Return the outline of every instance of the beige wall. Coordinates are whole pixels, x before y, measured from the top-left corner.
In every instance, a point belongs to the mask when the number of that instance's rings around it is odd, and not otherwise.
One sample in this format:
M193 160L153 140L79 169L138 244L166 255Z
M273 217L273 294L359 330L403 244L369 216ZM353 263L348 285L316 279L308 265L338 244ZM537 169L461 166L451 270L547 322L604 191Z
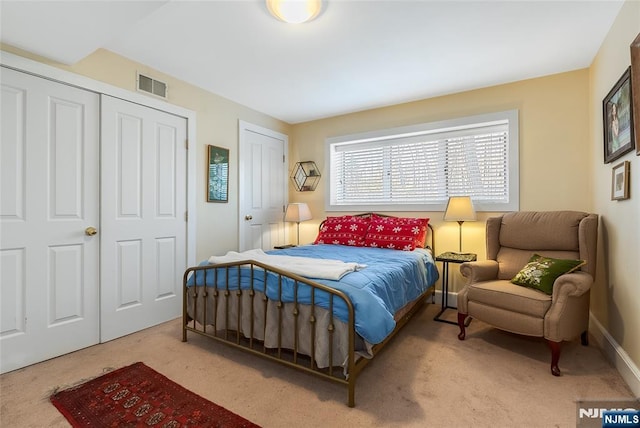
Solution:
M326 176L324 157L324 140L329 137L510 109L519 109L520 120L521 209L588 209L590 192L584 184L590 176L585 168L572 169L571 165L588 165L589 152L584 150L587 133L587 101L588 71L583 70L383 108L294 125L287 124L105 50L99 50L72 66L64 66L3 45L1 49L126 89L134 91L136 70L169 83L169 102L197 112L197 145L190 148L197 151L197 189L197 259L238 248L238 173L237 169L238 139L237 123L240 119L290 135L290 165L300 160L314 160ZM229 202L225 204L205 202L206 148L208 143L229 148L231 160ZM296 192L291 188L290 201L309 202L315 219L300 225L301 243L315 239L319 222L324 216L324 179L314 192ZM441 221L442 213L406 213L406 214L428 216L436 230L437 252L456 250L458 245L458 224ZM480 222L466 222L463 228L463 249L484 255L484 219L493 213L480 213Z
M589 165L591 161L588 139L588 69L571 72L388 107L294 125L291 134L290 161L314 160L326 178L328 166L324 158L325 138L330 137L512 109L519 109L520 139L520 210L589 210L591 197ZM314 240L319 221L327 215L324 211L325 186L327 182L324 177L315 192L290 192L290 201L308 202L315 219L301 224L301 242ZM442 221L443 212L413 212L408 215L429 217L435 229L437 253L458 250L458 223ZM479 213L479 222L466 222L463 226L463 251L477 252L480 258L485 256L484 220L496 213ZM454 292L462 283L460 276L455 276Z
M136 71L168 83L170 103L195 111L197 116L197 144L190 144L190 150L197 150L196 172L197 220L197 240L196 257L198 261L215 254L223 254L228 250L238 250L238 145L238 120L242 120L286 134L290 132L290 125L184 82L106 50L99 50L72 66L66 66L43 59L2 44L2 50L33 59L65 70L132 91L136 90ZM207 144L230 148L230 164L229 203L206 203L207 151Z
M640 212L640 160L633 151L607 165L603 163L603 143L602 100L630 64L630 45L640 31L640 2L628 0L624 5L590 68L589 90L590 94L589 106L590 126L589 144L591 159L588 167L592 176L592 211L601 215L599 249L599 261L596 284L591 295L591 310L594 315L632 359L636 367L640 367L640 229L638 223ZM631 163L630 170L631 178L630 199L622 201L611 201L611 183L612 167L625 160ZM636 142L640 142L640 129L636 129ZM633 88L636 97L640 94L640 88Z

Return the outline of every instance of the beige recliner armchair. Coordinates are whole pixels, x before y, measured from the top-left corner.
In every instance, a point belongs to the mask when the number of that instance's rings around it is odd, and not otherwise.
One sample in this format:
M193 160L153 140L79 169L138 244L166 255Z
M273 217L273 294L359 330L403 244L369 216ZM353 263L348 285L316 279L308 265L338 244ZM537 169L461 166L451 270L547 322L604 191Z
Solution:
M486 252L487 260L463 263L460 268L461 274L467 278L467 284L457 295L458 310L459 340L465 340L465 321L468 326L468 317L475 318L503 330L519 334L546 338L551 350L551 373L559 377L560 343L564 340L571 340L581 335L582 344L586 346L588 341L589 295L595 274L598 215L571 211L555 211L551 212L515 212L488 219L486 225ZM553 283L552 296L538 290L513 284L510 280L527 264L533 253L557 259L579 259L587 262L577 270L560 276Z

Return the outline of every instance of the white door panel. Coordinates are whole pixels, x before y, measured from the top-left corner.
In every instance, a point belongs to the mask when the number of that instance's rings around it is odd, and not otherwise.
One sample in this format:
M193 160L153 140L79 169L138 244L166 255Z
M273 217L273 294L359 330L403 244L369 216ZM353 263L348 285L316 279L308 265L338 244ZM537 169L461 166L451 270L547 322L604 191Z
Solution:
M97 94L11 70L2 68L2 125L0 161L1 165L0 258L1 284L0 371L5 372L98 343L99 337L99 237L85 235L85 228L99 226L99 98Z
M240 251L257 248L268 250L285 243L285 231L283 219L286 202L286 173L288 136L276 132L240 121L240 160L239 164L240 234Z
M186 145L186 119L111 97L103 96L102 107L102 218L103 238L101 244L102 253L101 296L101 341L107 341L177 317L181 314L182 295L181 290L182 274L186 268Z

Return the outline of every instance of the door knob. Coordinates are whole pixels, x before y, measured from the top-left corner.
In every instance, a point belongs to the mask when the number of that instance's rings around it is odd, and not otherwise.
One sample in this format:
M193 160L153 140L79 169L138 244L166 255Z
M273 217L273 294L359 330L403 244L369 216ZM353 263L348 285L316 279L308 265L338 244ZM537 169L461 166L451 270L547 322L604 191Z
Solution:
M85 234L88 236L92 236L97 234L97 229L94 227L87 227L85 230Z
M248 220L252 220L253 217L250 215L245 215L245 220L250 221Z

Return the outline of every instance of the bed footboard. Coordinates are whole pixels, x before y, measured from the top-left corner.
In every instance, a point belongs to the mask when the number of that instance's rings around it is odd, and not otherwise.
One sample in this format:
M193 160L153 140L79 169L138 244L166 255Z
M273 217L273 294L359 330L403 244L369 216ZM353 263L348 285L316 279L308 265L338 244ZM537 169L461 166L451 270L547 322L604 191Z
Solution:
M353 305L349 298L342 292L310 280L255 261L243 261L230 263L192 267L186 270L183 277L183 341L187 341L187 332L193 332L295 368L347 385L349 392L348 405L354 406L354 392L358 357L356 350L355 317ZM335 317L333 309L339 303L347 308L348 318L345 323ZM325 293L325 304L326 308L318 304L318 293ZM346 361L334 361L335 356L345 354ZM339 323L343 325L342 330L344 334L337 335Z
M196 333L277 362L347 386L349 407L355 406L355 383L358 375L371 359L409 319L425 301L427 295L433 293L431 288L412 304L397 323L395 330L380 345L368 346L355 331L355 315L353 303L345 293L303 277L254 261L247 260L229 263L203 265L186 269L183 278L183 341L187 341L187 332ZM347 313L346 319L339 319L334 313L338 305Z

